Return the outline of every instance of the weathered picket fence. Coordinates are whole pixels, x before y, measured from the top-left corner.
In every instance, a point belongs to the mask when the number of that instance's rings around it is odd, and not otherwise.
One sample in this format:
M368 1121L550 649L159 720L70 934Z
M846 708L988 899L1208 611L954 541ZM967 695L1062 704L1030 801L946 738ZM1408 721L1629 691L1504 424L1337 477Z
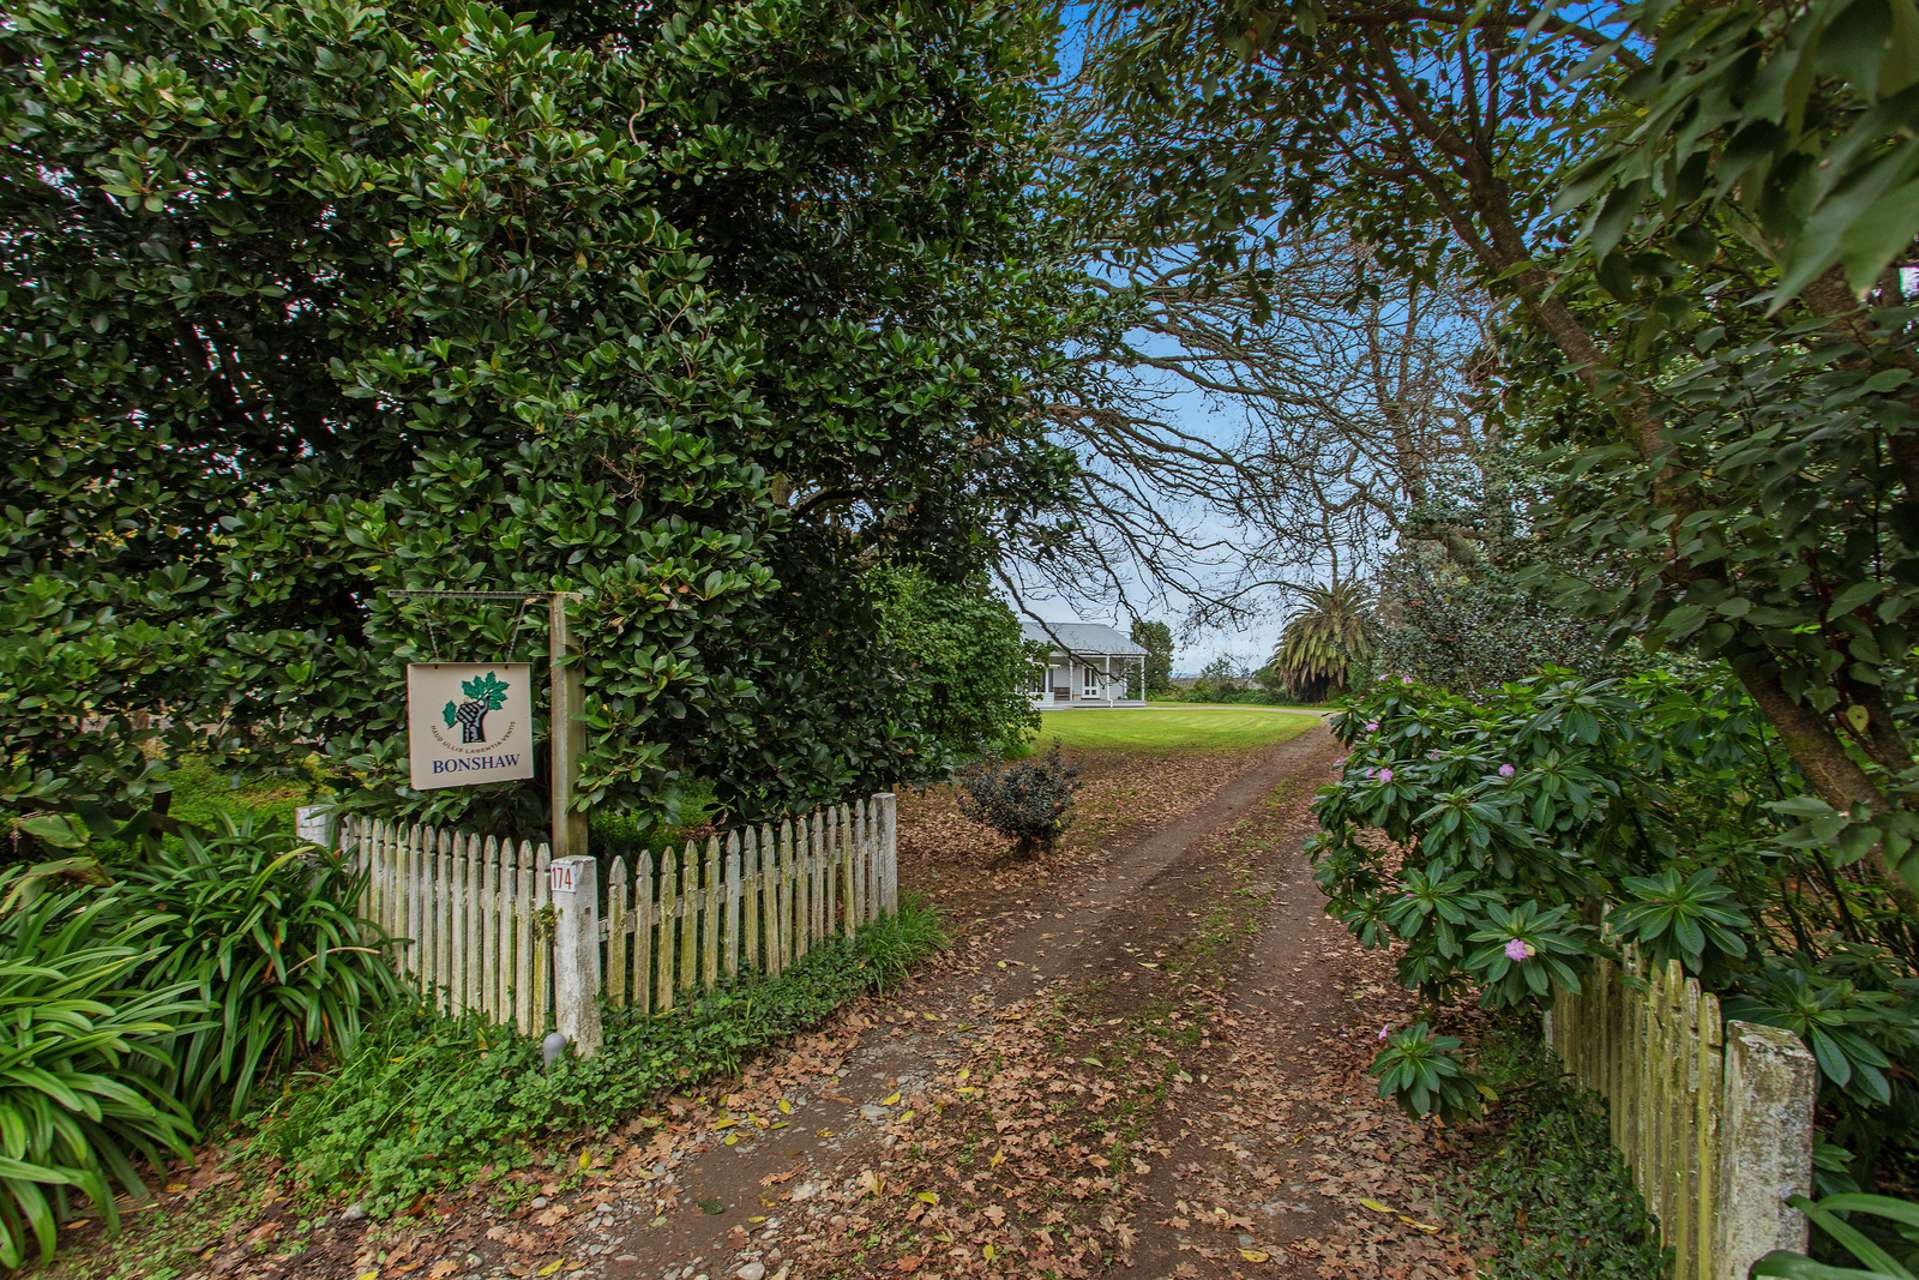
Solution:
M839 805L640 858L634 869L616 857L606 874L603 912L596 858L552 859L545 844L358 819L340 822L337 846L368 873L361 913L398 941L392 954L401 974L446 1013L473 1011L532 1035L556 1026L582 1052L592 1052L599 1040L598 1000L660 1012L743 972L779 973L827 936L849 932L897 907L897 821L894 795L880 794L850 805Z
M400 973L445 1013L476 1012L529 1034L544 1032L551 1017L552 930L549 882L550 856L547 844L476 836L441 829L348 818L340 824L340 851L359 860L368 875L360 912L398 942L391 955Z
M623 859L615 858L608 873L605 918L598 931L607 940L604 992L610 1003L663 1011L673 1008L677 993L709 989L744 970L775 974L807 955L811 944L832 934L845 933L897 908L896 809L893 795L883 794L852 806L842 805L793 819L708 839L702 852L690 842L680 854L642 855L631 876Z
M1773 1027L1722 1019L1717 999L1684 974L1678 963L1648 964L1629 946L1621 964L1602 959L1579 995L1558 992L1546 1024L1546 1036L1577 1083L1601 1093L1610 1103L1611 1135L1674 1256L1673 1280L1743 1280L1751 1263L1774 1248L1804 1249L1808 1223L1784 1201L1791 1194L1810 1194L1816 1064L1804 1045L1790 1033Z

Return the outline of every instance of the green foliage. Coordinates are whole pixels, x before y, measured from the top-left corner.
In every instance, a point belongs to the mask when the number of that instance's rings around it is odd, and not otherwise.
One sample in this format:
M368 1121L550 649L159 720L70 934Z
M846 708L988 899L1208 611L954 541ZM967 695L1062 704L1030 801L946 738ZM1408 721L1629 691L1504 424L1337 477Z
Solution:
M1651 57L1622 87L1635 109L1608 146L1569 176L1560 204L1589 206L1584 235L1590 254L1603 264L1636 233L1653 238L1661 249L1689 260L1711 257L1715 223L1738 221L1777 273L1768 299L1775 312L1836 266L1842 268L1845 288L1864 295L1891 264L1904 262L1919 228L1919 146L1904 127L1919 101L1919 7L1912 0L1834 1L1787 7L1753 1L1702 3L1633 5L1627 12L1651 47ZM1643 257L1632 269L1643 271L1652 263Z
M957 582L940 582L923 571L886 568L871 571L863 581L876 600L880 625L881 655L872 679L898 687L889 701L902 721L913 725L922 739L912 776L928 777L957 761L1001 754L1036 730L1040 719L1028 695L1034 656L1013 613L994 593L986 576L976 575Z
M1306 589L1305 607L1288 618L1269 665L1290 694L1305 701L1318 701L1352 687L1355 679L1371 669L1375 626L1371 593L1362 583L1350 581Z
M1571 921L1572 904L1565 903L1543 910L1536 901L1524 901L1510 907L1496 900L1488 903L1482 927L1470 934L1467 941L1482 944L1465 955L1461 964L1481 988L1481 1003L1488 1007L1510 1007L1548 996L1552 991L1579 992L1579 968L1593 952L1591 931Z
M1755 1263L1748 1274L1753 1277L1781 1277L1787 1280L1913 1280L1919 1263L1919 1204L1886 1196L1853 1193L1828 1196L1816 1202L1795 1194L1787 1202L1802 1212L1834 1243L1845 1250L1862 1268L1835 1267L1786 1250L1774 1250ZM1849 1215L1882 1220L1892 1231L1879 1230L1877 1240Z
M664 849L681 845L717 815L713 793L708 789L689 787L680 793L677 804L670 809L624 810L604 806L589 813L590 836L589 847L598 858L609 861L614 857L625 857L631 866L643 853L657 854Z
M1250 675L1245 664L1231 654L1222 653L1209 660L1200 670L1185 699L1204 702L1216 702L1263 701L1263 690L1249 687Z
M1386 1047L1376 1057L1368 1072L1379 1079L1378 1096L1393 1099L1406 1113L1419 1119L1434 1114L1449 1125L1479 1115L1482 1108L1481 1083L1460 1057L1461 1041L1456 1037L1437 1035L1422 1021L1386 1036Z
M1745 958L1748 949L1743 937L1752 934L1754 924L1729 887L1715 883L1719 870L1708 866L1683 877L1678 868L1666 867L1653 876L1623 876L1619 887L1625 900L1607 918L1613 933L1622 943L1633 942L1659 967L1677 959L1689 973L1713 975L1723 973L1728 962Z
M1432 502L1410 512L1397 545L1376 574L1379 626L1375 668L1464 693L1525 678L1548 666L1567 667L1593 679L1644 666L1628 655L1608 653L1605 622L1582 619L1558 602L1558 583L1571 573L1599 580L1606 567L1547 537L1536 514L1554 483L1537 458L1510 448L1490 451L1478 460L1477 483L1457 486L1444 502Z
M0 1147L7 1196L0 1200L0 1261L16 1266L30 1231L42 1254L51 1250L53 1229L85 1200L116 1229L113 1185L144 1195L138 1166L186 1154L198 1120L237 1116L257 1101L262 1086L311 1050L349 1051L364 1024L397 990L375 936L343 904L358 901L359 877L331 855L229 819L219 836L195 832L149 846L117 880L82 888L59 888L57 879L19 870L0 876L0 1005L8 1009L9 1067L0 1073Z
M1586 681L1562 672L1507 685L1474 701L1418 685L1390 682L1336 720L1336 731L1353 745L1342 783L1322 794L1313 856L1333 910L1369 942L1386 926L1407 943L1400 976L1435 999L1462 986L1513 982L1486 954L1495 942L1524 941L1556 979L1568 986L1593 950L1597 932L1575 915L1603 901L1614 902L1613 929L1716 979L1729 961L1744 958L1755 932L1753 903L1767 904L1792 877L1782 867L1742 857L1750 845L1777 839L1792 826L1744 788L1755 774L1777 770L1757 713L1728 691L1692 688L1668 674L1648 673L1623 681ZM1397 872L1355 837L1361 826L1378 826L1395 841L1416 842L1423 859ZM1800 908L1842 915L1852 907L1847 901ZM1476 952L1465 945L1476 933L1484 945Z
M1861 861L1909 920L1918 917L1912 673L1905 660L1919 635L1913 522L1887 514L1910 508L1915 478L1919 369L1909 337L1915 312L1888 266L1907 253L1919 218L1911 198L1919 151L1899 120L1910 112L1919 67L1919 11L1910 0L1783 6L1744 0L1726 4L1644 4L1625 11L1646 63L1623 82L1591 154L1565 172L1560 207L1582 206L1586 218L1559 268L1569 304L1613 354L1595 406L1561 379L1529 376L1520 404L1531 437L1556 449L1555 536L1607 562L1610 574L1565 580L1567 601L1618 629L1727 661L1751 690L1811 783L1805 813L1823 805L1816 839L1842 865ZM1651 528L1681 520L1684 536L1662 539Z
M151 821L170 761L198 748L215 767L275 768L319 742L382 793L405 776L398 664L437 657L521 658L545 645L539 612L521 605L397 596L392 589L574 590L590 724L582 801L668 811L697 777L714 779L729 809L766 811L913 776L929 755L890 682L861 575L874 562L937 563L956 580L991 563L1009 532L1047 525L1066 496L1071 464L1031 409L1058 367L1060 278L1031 180L1045 137L1034 121L1050 26L1039 12L912 3L896 10L681 4L513 17L494 7L423 0L373 11L339 0L289 7L220 0L182 6L49 0L0 27L0 294L11 319L0 339L12 449L0 471L1 820L24 842L61 847ZM543 822L544 781L405 797L414 817Z
M1509 1018L1495 1025L1480 1044L1477 1063L1499 1099L1482 1134L1474 1139L1469 1164L1454 1174L1447 1190L1455 1219L1486 1280L1665 1280L1671 1262L1625 1166L1611 1144L1603 1098L1568 1084L1558 1061L1538 1040L1536 1026L1527 1018Z
M45 894L0 916L0 1009L5 1011L5 1065L0 1071L0 1265L17 1268L33 1252L45 1261L53 1252L57 1224L88 1205L113 1231L118 1224L117 1194L145 1195L138 1166L186 1155L195 1131L186 1109L164 1083L173 1041L183 1029L205 1022L209 1010L188 984L157 979L148 966L157 954L146 935L152 922L126 919L121 901L88 888ZM12 889L18 874L0 875L0 892Z
M1869 1107L1885 1107L1893 1101L1888 1072L1896 1055L1910 1059L1914 1044L1919 1042L1919 1001L1909 987L1901 992L1864 985L1832 964L1818 965L1801 957L1768 957L1739 994L1725 1001L1726 1016L1777 1026L1793 1032L1811 1049L1826 1082Z
M961 776L958 801L961 814L1017 840L1016 856L1026 858L1051 849L1071 824L1078 784L1078 770L1066 762L1060 744L1056 742L1041 756L1011 763L982 763Z
M1400 943L1399 978L1435 1004L1475 990L1486 1007L1541 1007L1577 985L1591 957L1604 951L1596 924L1607 905L1613 944L1634 941L1654 961L1674 960L1721 994L1728 1015L1787 1028L1809 1043L1821 1067L1823 1113L1837 1141L1859 1153L1864 1177L1919 1112L1910 1082L1919 1063L1919 994L1902 920L1862 879L1838 869L1824 848L1801 841L1797 779L1755 710L1732 690L1653 672L1622 680L1587 681L1560 671L1468 699L1409 683L1388 682L1338 719L1335 730L1353 746L1343 780L1316 801L1322 831L1312 844L1316 875L1335 913L1366 947ZM1373 826L1420 855L1403 865L1358 835Z
M237 1117L254 1104L258 1087L316 1049L339 1055L350 1051L366 1020L398 992L379 937L353 913L365 879L336 854L299 843L286 831L259 830L252 822L227 820L217 835L190 833L126 870L127 908L145 918L143 937L153 949L143 980L162 987L184 987L215 1011L210 1023L184 1031L168 1048L164 1082L192 1113L204 1116L222 1102L229 1117Z
M1135 619L1130 627L1129 638L1147 652L1145 667L1145 695L1150 696L1163 695L1171 689L1171 674L1175 645L1170 626L1164 622Z
M780 976L729 986L668 1014L647 1017L621 1009L607 1009L604 1048L591 1059L566 1059L550 1073L542 1071L539 1042L471 1018L452 1020L404 1007L374 1025L336 1069L295 1093L263 1127L254 1150L286 1162L295 1177L311 1195L350 1195L376 1215L398 1211L425 1192L468 1183L490 1167L496 1173L539 1160L544 1138L580 1133L589 1139L647 1112L668 1092L696 1088L736 1070L748 1053L820 1021L840 1005L865 991L891 984L943 943L936 915L922 903L908 898L896 916L871 923L853 939L829 938Z
M1840 869L1854 864L1909 931L1919 919L1913 650L1919 631L1912 504L1919 479L1919 362L1910 339L1915 312L1889 265L1909 251L1916 225L1914 0L1648 2L1586 20L1513 6L1407 7L1394 11L1157 0L1115 11L1087 59L1137 148L1113 157L1108 215L1136 218L1144 260L1164 243L1196 242L1220 272L1257 279L1258 258L1282 236L1338 234L1366 243L1380 269L1429 286L1470 278L1493 299L1486 358L1500 372L1488 430L1545 454L1545 503L1498 502L1551 550L1536 561L1558 579L1556 607L1629 640L1726 661L1805 780L1803 848L1818 846ZM1426 570L1472 569L1479 530L1467 519L1422 530L1446 549ZM1508 673L1470 653L1471 683ZM1285 127L1267 127L1273 102L1286 103Z
M1580 461L1592 498L1566 501L1565 536L1584 539L1623 570L1604 581L1569 583L1577 606L1664 644L1727 660L1741 674L1776 672L1787 704L1774 719L1794 756L1829 761L1812 775L1854 777L1854 803L1835 803L1836 793L1808 796L1806 812L1822 821L1817 843L1832 849L1841 865L1869 858L1902 867L1919 825L1899 798L1912 775L1909 717L1894 711L1912 698L1909 669L1896 658L1912 649L1919 597L1892 566L1910 564L1916 555L1904 523L1883 519L1896 480L1882 432L1902 432L1913 411L1890 391L1910 380L1903 371L1882 369L1868 348L1844 340L1785 335L1732 340L1722 330L1674 361L1674 373L1661 384L1661 408L1679 445L1672 457L1654 465L1616 451L1596 449ZM1685 543L1686 563L1677 570L1647 536L1644 512L1656 486L1704 485L1688 521L1698 532ZM1895 308L1871 319L1872 332L1896 342L1911 316ZM1832 733L1844 739L1836 755L1820 744ZM1870 792L1868 778L1888 790L1883 798Z
M302 761L290 777L265 781L249 781L234 773L217 771L205 761L194 757L175 762L167 774L168 798L167 819L181 829L223 830L227 822L250 822L256 831L292 831L296 825L296 811L300 806L326 802L333 794L321 770L322 758L315 756Z

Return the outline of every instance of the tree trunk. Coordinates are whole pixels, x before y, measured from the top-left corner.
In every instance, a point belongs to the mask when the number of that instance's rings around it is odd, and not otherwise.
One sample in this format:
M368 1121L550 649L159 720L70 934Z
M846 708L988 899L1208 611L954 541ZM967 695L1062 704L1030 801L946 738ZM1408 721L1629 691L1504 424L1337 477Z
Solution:
M1752 667L1737 671L1743 686L1775 729L1816 795L1835 809L1847 814L1863 804L1882 811L1887 804L1872 780L1847 751L1829 721L1789 695L1770 670ZM1919 920L1919 896L1886 858L1883 843L1875 843L1864 860L1909 920Z

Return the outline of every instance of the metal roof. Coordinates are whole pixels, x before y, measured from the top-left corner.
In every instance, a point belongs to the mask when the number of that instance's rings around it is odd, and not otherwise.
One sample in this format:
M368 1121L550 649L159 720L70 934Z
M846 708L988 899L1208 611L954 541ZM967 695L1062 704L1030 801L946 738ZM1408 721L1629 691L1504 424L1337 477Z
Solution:
M1112 626L1100 623L1072 622L1057 622L1043 623L1029 619L1021 619L1021 628L1025 638L1078 654L1129 656L1142 656L1147 652Z

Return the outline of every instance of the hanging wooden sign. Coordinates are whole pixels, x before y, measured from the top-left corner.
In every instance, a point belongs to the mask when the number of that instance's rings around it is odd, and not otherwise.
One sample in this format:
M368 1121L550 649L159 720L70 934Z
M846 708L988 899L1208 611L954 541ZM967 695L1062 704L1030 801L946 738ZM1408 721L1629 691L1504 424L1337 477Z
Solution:
M419 790L533 778L533 703L530 665L521 663L427 663L407 666L409 745L411 786Z

